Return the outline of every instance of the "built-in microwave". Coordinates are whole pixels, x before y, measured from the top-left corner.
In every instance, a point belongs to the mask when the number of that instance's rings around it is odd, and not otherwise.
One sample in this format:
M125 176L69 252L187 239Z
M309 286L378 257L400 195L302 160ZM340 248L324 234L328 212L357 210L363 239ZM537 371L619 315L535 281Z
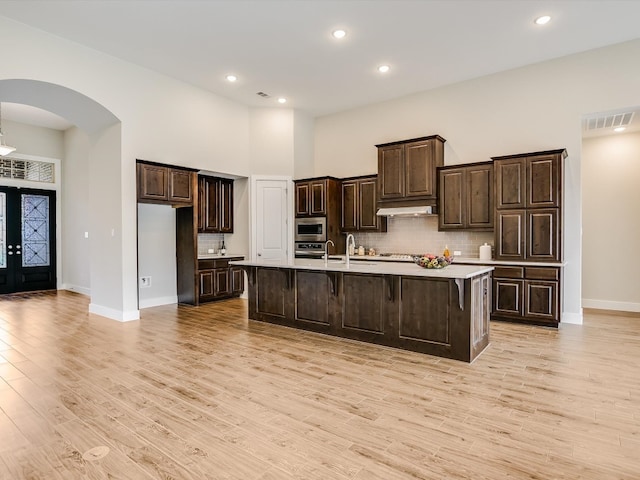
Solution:
M297 218L295 221L295 242L325 242L327 238L326 217L314 217L310 218Z

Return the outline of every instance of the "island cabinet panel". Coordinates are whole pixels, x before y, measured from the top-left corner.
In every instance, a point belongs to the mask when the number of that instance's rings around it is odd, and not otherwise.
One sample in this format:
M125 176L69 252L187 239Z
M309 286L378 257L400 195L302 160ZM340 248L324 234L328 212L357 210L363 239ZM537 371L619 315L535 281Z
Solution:
M472 291L471 318L474 319L472 326L472 337L471 341L472 355L473 359L486 347L490 332L491 290L491 278L487 275L471 278L471 285Z
M331 295L328 274L324 272L304 271L297 271L295 277L295 283L296 309L295 320L301 322L313 322L326 325L330 325L330 307Z
M450 307L451 301L449 280L438 281L407 277L403 277L401 284L401 297L399 327L399 334L401 338L405 338L450 346Z
M343 299L342 328L353 329L371 332L383 333L386 314L385 306L388 288L384 277L380 275L367 275L343 274Z
M257 270L255 283L257 291L256 302L256 313L285 318L289 312L288 305L290 297L291 283L291 278L290 271L276 268L261 268Z

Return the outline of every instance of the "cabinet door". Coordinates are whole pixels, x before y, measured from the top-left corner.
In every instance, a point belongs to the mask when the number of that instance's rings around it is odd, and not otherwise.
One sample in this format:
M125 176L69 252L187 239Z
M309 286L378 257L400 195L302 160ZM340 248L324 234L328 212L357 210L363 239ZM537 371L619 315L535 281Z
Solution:
M182 203L193 204L194 195L193 182L192 182L195 172L191 172L183 170L173 169L168 169L169 175L169 179L168 190L169 194L168 199L170 203Z
M168 201L169 197L168 184L168 179L169 169L166 167L137 163L137 186L138 200Z
M527 247L526 258L530 260L547 261L561 261L561 255L559 249L560 227L558 223L559 211L556 207L548 209L533 209L527 210Z
M559 169L560 155L541 155L527 158L527 208L538 208L559 207L560 203L559 199L560 195L560 191L559 187L560 181Z
M403 145L394 145L385 147L379 147L378 152L378 179L379 199L384 200L402 198L404 195L404 186L405 170L404 153Z
M465 216L465 206L464 184L465 172L463 168L455 169L439 170L439 177L439 228L441 230L447 230L462 229L466 227Z
M220 194L220 187L221 185L218 179L213 177L203 177L204 179L203 185L204 191L204 201L203 218L204 222L202 228L203 232L216 233L220 232L220 217L218 213Z
M518 209L525 208L525 201L526 197L525 190L525 180L526 174L525 159L519 158L518 159L498 160L494 163L496 182L495 200L497 209Z
M311 215L326 215L326 181L322 180L323 181L314 181L310 182L309 186L310 206L310 211L309 209Z
M364 231L386 231L386 218L381 218L376 215L377 209L377 178L370 178L368 179L363 179L359 181L358 196L358 204L359 230Z
M522 317L524 302L524 280L505 278L493 278L493 313L497 315L512 317Z
M558 297L558 282L532 281L526 281L526 288L525 317L536 320L543 320L553 322L559 322Z
M498 210L496 213L496 239L497 247L496 258L500 260L523 260L525 257L525 210Z
M355 181L346 181L342 182L342 206L341 227L342 231L356 231L358 228L358 182L354 180Z
M244 272L242 268L236 267L230 267L231 281L231 291L232 295L241 295L244 291Z
M418 197L435 198L436 194L436 172L435 157L433 151L433 140L409 143L404 146L405 164L405 196L409 198L412 197Z
M230 275L230 271L228 267L213 270L214 280L214 296L218 297L223 296L228 296L231 294Z
M198 272L199 280L199 296L201 301L213 298L214 294L214 279L213 270L207 270Z
M466 224L467 228L477 230L493 230L494 226L494 207L493 184L493 165L480 165L466 168L465 190L466 196L465 200L466 206Z
M310 211L310 202L309 183L305 182L300 183L296 183L295 187L296 193L296 202L295 206L296 210L296 216L304 216L309 215Z
M219 188L220 200L218 205L219 225L221 233L233 233L233 180L221 179Z

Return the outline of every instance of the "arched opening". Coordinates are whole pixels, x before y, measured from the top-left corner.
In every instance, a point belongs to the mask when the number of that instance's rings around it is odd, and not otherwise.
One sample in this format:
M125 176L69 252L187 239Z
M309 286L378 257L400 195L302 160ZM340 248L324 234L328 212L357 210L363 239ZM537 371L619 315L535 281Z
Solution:
M101 104L81 93L63 86L47 82L27 79L0 80L0 101L25 104L46 110L66 119L77 127L76 135L65 135L65 148L76 149L74 161L84 163L81 169L75 170L70 168L66 172L63 159L63 218L81 218L83 237L87 237L89 248L85 258L72 259L79 263L88 262L91 301L89 311L111 318L123 321L139 318L135 288L135 268L131 276L124 253L123 224L123 192L121 124L119 119ZM71 184L83 181L85 188L68 190L65 198L64 182ZM64 229L61 242L81 234L77 230Z

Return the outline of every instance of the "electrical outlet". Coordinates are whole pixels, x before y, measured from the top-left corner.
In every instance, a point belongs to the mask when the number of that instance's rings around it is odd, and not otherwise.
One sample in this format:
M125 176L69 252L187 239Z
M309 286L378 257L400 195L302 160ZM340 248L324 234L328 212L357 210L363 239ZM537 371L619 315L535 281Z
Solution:
M461 256L461 251L454 251L453 254L455 256Z
M140 283L139 281L140 288L147 288L151 287L151 276L142 276L144 277L140 277Z

